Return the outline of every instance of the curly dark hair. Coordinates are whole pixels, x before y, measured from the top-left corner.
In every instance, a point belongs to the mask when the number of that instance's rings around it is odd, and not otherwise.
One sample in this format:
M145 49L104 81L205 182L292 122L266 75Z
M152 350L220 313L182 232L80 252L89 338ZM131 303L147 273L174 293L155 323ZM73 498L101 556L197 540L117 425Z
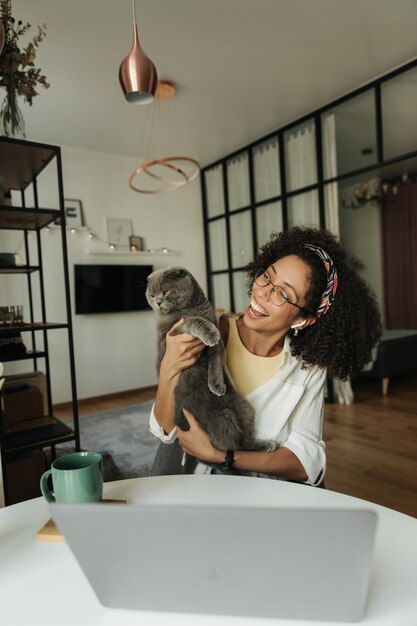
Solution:
M290 255L298 255L311 269L311 282L306 298L306 308L300 311L300 315L311 318L311 311L316 311L327 283L327 276L324 264L317 254L303 245L309 243L324 249L333 261L338 273L338 288L333 304L325 314L318 318L316 323L309 326L291 339L291 351L293 355L301 358L305 364L315 364L328 369L329 376L345 380L360 372L367 363L371 361L373 348L381 337L381 322L379 310L375 295L360 273L363 268L363 263L347 252L330 232L313 228L295 227L283 233L272 233L268 242L262 246L257 256L246 268L249 276L249 286L251 290L256 272L262 268L266 269L280 258Z

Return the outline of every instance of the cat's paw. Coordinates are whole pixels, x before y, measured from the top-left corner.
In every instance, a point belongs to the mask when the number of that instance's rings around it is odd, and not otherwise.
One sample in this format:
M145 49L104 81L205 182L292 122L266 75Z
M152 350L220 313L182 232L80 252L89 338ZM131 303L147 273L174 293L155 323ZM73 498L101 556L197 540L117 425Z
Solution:
M224 382L222 381L209 381L208 384L210 391L215 395L219 396L223 396L226 392L226 386Z
M189 423L181 409L181 412L175 415L174 420L175 424L183 431L187 431L191 428L190 427Z
M218 344L221 338L220 332L217 327L213 325L209 328L205 328L200 337L203 342L206 346L212 347Z

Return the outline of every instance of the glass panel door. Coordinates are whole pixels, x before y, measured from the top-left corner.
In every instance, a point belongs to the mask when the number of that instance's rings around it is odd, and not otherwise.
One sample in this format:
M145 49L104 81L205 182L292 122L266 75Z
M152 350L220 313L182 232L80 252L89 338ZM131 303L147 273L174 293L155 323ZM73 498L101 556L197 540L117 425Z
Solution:
M230 311L231 305L230 299L230 295L229 274L217 274L212 276L212 280L213 292L214 295L212 303L214 307L220 307Z
M255 197L256 202L281 195L280 169L279 164L278 137L258 144L253 150L254 175Z
M375 93L373 88L348 100L321 115L324 178L327 179L377 163L376 119L375 108Z
M227 161L227 174L228 188L229 210L231 211L248 206L250 202L249 171L248 162L248 153L245 151Z
M252 260L253 256L252 222L251 217L251 211L249 210L230 216L231 245L232 263L232 267L235 268L243 267Z
M296 195L289 198L287 202L288 214L288 227L290 228L294 226L303 226L320 227L320 220L318 196L317 191L313 189L313 191Z
M388 159L417 150L417 68L413 68L383 83L381 87L382 110L384 153L384 158Z
M316 145L315 140L315 125L313 119L294 127L285 132L284 136L285 150L286 181L287 191L293 191L317 183Z
M206 202L208 217L213 217L225 213L223 179L223 170L221 165L218 165L204 172L206 189Z
M282 204L280 200L276 202L257 207L256 212L257 236L257 241L258 247L266 243L269 239L271 232L283 232Z
M222 218L209 223L209 240L210 260L211 270L214 271L228 269L227 237L226 234L226 222L225 218Z
M239 313L244 313L249 303L249 297L247 294L248 289L247 286L247 276L246 272L234 272L232 275L233 285L234 305L234 312Z

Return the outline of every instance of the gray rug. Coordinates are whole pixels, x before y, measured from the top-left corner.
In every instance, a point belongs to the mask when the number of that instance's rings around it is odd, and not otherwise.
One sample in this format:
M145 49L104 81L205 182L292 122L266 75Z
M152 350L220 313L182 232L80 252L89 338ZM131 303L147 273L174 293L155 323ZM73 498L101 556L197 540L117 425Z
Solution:
M81 449L97 451L104 455L104 477L105 481L144 476L150 476L153 462L159 442L160 441L149 432L149 417L152 401L109 411L96 413L80 417L80 431ZM74 447L69 444L57 446L58 456L69 453Z

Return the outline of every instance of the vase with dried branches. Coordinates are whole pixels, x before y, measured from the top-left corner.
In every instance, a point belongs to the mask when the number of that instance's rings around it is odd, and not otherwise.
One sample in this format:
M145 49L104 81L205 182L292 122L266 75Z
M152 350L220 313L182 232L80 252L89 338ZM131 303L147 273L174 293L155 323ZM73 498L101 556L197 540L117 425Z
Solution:
M4 88L6 93L0 112L0 130L1 134L18 138L25 138L25 126L23 116L18 104L18 98L21 97L32 106L33 98L38 95L37 86L41 85L45 88L49 87L47 80L41 69L35 67L36 49L45 38L47 24L38 25L38 32L25 47L19 47L19 40L32 26L28 23L24 24L21 20L16 21L12 14L11 0L0 0L0 17L4 30L4 46L0 58L0 86Z

